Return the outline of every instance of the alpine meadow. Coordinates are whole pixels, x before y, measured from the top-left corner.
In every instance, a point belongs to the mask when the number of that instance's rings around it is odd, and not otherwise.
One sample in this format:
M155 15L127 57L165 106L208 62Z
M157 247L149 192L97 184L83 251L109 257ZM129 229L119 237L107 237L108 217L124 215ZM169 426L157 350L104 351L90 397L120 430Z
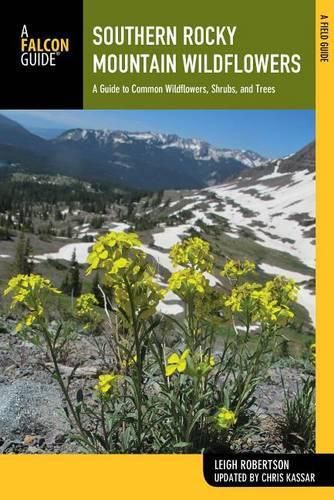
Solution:
M200 110L193 117L202 126L204 139L188 138L179 133L164 133L171 126L162 122L160 131L134 131L140 120L126 130L117 129L111 117L109 129L94 122L87 128L88 112L82 111L80 128L69 110L61 123L47 111L20 111L21 120L5 110L0 119L0 453L200 453L205 449L219 452L314 453L315 441L315 145L311 138L286 155L270 157L265 137L260 153L246 148L230 147L223 133L219 146L212 145ZM293 134L292 126L281 127L273 142ZM249 144L255 135L247 111L243 111L243 126L249 122ZM96 37L122 37L139 34L98 32ZM230 140L242 134L232 122ZM217 120L223 120L224 112L217 111Z

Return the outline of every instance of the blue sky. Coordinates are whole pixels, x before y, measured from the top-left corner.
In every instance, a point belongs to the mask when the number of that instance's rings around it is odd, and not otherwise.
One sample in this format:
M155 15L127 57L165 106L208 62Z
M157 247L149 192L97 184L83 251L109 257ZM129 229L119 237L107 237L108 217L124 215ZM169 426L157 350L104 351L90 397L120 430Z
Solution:
M85 128L106 128L133 131L147 131L167 133L174 133L184 137L195 137L205 140L218 147L249 149L271 158L280 157L293 153L315 138L314 111L310 110L86 110L82 111L78 110L30 110L25 111L3 111L2 113L17 121L27 128L54 128L65 129L78 127Z

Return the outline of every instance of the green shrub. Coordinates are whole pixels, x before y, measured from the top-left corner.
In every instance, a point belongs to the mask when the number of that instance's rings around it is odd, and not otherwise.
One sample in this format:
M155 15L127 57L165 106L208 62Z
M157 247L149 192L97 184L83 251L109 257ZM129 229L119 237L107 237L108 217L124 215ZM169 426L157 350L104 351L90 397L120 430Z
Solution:
M285 396L285 401L284 414L282 418L278 420L279 429L284 443L287 449L297 449L304 452L315 451L315 380L313 376L310 376L303 381L302 386L298 385L296 392L292 397L285 388L284 390ZM282 382L284 387L284 380Z

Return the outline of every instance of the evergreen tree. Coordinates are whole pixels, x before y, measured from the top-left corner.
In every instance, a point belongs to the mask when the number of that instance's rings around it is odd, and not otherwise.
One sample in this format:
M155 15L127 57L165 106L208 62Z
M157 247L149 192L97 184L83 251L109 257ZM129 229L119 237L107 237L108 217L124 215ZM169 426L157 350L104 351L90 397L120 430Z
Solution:
M25 245L25 241L23 233L21 232L18 240L16 245L15 260L15 265L14 263L15 270L15 274L22 274L24 273Z
M72 255L71 264L70 275L70 279L72 291L71 290L72 295L76 297L80 295L82 286L80 279L80 274L79 265L76 259L76 253L75 248Z
M81 292L82 284L80 280L80 272L79 265L76 259L76 252L74 248L71 260L70 268L66 275L64 280L61 286L62 291L67 294L73 297L78 297Z
M26 239L23 233L21 232L17 243L16 248L14 268L14 274L31 274L33 267L32 254L33 250L29 239Z
M25 268L25 274L26 274L30 275L33 271L34 263L32 259L33 249L29 238L26 239L25 248L25 254L24 258Z
M69 280L69 276L67 272L65 276L65 277L61 285L61 289L65 294L70 295L71 292L70 287Z

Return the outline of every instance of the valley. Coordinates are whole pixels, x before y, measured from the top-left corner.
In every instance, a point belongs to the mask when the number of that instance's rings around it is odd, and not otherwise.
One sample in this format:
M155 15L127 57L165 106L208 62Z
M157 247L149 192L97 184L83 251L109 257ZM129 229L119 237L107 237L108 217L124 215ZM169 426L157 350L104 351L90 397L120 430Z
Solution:
M102 194L89 183L62 176L28 176L30 180L39 185L51 185L62 190L79 186L78 198L82 201L74 201L69 205L60 199L52 207L45 202L46 208L35 201L29 228L25 228L25 235L30 239L33 252L31 256L35 271L51 277L59 287L75 250L77 261L83 269L92 243L99 235L109 231L136 231L144 242L144 250L158 267L163 284L173 269L167 253L175 243L190 235L197 235L209 241L220 265L228 258L253 260L256 264L258 276L263 280L274 275L283 275L295 279L299 286L300 321L305 331L312 331L315 321L315 273L314 154L314 146L310 145L304 151L297 153L296 158L289 158L268 163L261 167L248 168L225 183L197 190L166 190L155 193L140 193L132 199L123 193L118 195L118 199L101 202ZM14 258L17 238L16 232L20 225L20 210L11 216L13 237L1 243L0 265L2 281L9 277ZM179 300L169 293L161 306L162 310L169 314L178 314L183 311ZM14 173L11 181L22 183L28 180L26 173ZM96 198L100 203L82 202L85 196ZM219 284L219 267L211 278ZM71 132L72 141L79 140L76 132ZM86 279L82 270L82 280Z
M171 274L184 270L183 265L173 263L169 255L172 246L191 237L198 237L210 246L213 265L202 272L215 294L230 294L234 284L220 272L230 260L253 262L256 268L250 278L262 285L276 276L284 276L295 281L299 288L293 318L281 328L275 349L272 340L264 354L264 365L271 360L265 376L258 381L254 374L254 387L247 397L247 416L258 428L256 433L240 419L240 428L247 433L235 439L234 448L278 453L299 447L292 438L292 444L282 443L277 434L277 418L284 414L285 383L289 393L295 393L302 378L313 371L309 352L315 336L315 147L313 142L290 156L272 160L251 151L215 147L202 140L152 132L132 132L75 128L65 131L51 139L43 139L0 114L0 369L0 422L0 453L61 453L82 452L82 448L72 440L68 424L58 411L63 404L54 379L41 365L50 367L49 358L30 342L29 336L15 334L19 313L9 308L9 298L2 295L8 281L15 274L40 275L50 280L63 293L53 298L49 326L51 333L59 317L72 331L60 356L60 370L64 380L73 370L73 398L90 397L98 375L115 369L115 352L110 353L109 329L118 332L118 319L114 315L114 291L102 282L103 270L87 275L87 258L98 238L111 232L119 234L137 233L154 274L153 282L166 291ZM248 328L243 321L221 316L215 327L210 362L217 363L228 345L244 345L235 352L235 385L229 380L232 398L247 368L241 368L244 361L253 367L252 356L263 333L263 325L256 321ZM154 317L159 318L157 330L159 346L176 349L177 326L187 318L188 310L177 289L170 289L157 302ZM77 299L90 293L96 300L93 323L84 326L77 314ZM109 306L101 292L101 285L108 290ZM127 339L127 326L120 329ZM250 354L242 362L244 349ZM125 369L131 369L132 358ZM48 407L52 414L49 421Z

